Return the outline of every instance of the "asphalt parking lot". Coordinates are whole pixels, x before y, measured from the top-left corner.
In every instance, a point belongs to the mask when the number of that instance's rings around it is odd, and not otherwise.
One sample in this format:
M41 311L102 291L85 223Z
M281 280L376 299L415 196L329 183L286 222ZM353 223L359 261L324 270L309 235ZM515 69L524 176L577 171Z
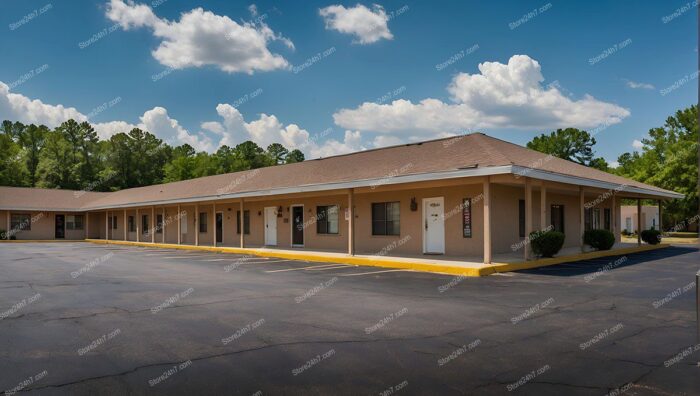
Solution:
M381 394L471 394L604 395L616 389L630 395L688 395L700 393L700 345L696 338L694 273L700 269L700 253L694 247L676 247L617 258L607 258L479 278L468 278L375 268L151 248L81 243L0 244L0 390L13 394L225 394L248 395L277 394Z

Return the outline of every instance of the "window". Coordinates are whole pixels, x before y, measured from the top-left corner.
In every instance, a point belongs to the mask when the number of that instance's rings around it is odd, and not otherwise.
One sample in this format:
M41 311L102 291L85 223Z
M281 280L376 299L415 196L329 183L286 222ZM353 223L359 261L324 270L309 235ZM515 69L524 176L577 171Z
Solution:
M29 214L11 214L11 230L31 230L31 218Z
M592 228L595 229L599 229L601 228L600 221L600 208L596 208L592 210L592 217L593 215L592 222Z
M400 209L399 202L389 202L385 203L372 203L372 235L400 235Z
M118 223L117 216L113 216L112 219L112 229L115 229L115 231L118 227Z
M161 234L163 230L163 217L160 213L156 216L157 226L156 232L159 234Z
M551 223L553 230L564 233L565 226L564 219L564 205L551 205Z
M136 231L135 226L134 216L128 216L128 228L129 232L134 232Z
M249 210L244 210L244 233L246 234L250 234L250 214ZM240 211L237 211L237 234L241 233Z
M463 201L463 238L472 238L471 210L471 198L464 198Z
M524 238L525 236L525 228L526 223L525 214L525 200L519 200L519 237Z
M147 215L142 215L142 226L141 233L144 234L148 234L149 226L150 222L149 221L149 216Z
M187 212L183 211L182 213L181 211L181 218L180 222L181 232L183 234L187 234L188 232Z
M317 234L338 234L338 217L339 207L336 205L329 206L317 206Z
M67 215L66 218L66 229L69 230L83 230L83 216L81 215Z
M584 208L584 229L587 231L592 229L592 211L590 208L586 208L585 210Z
M604 228L605 230L612 231L611 222L611 209L609 208L604 208Z
M200 212L199 215L199 232L202 233L206 233L207 231L207 213L205 212Z

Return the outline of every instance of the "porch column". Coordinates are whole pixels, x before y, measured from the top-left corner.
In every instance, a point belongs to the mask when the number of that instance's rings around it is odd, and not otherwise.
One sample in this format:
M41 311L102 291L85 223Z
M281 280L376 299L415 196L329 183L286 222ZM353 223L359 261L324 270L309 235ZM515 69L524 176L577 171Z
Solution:
M178 210L177 217L177 244L180 245L181 243L181 207L178 203L177 208L177 212Z
M105 227L106 231L105 240L108 241L109 239L109 222L108 218L109 216L109 212L107 211L105 211L105 217L106 223Z
M165 205L162 209L162 221L161 225L162 231L162 243L164 244L166 241L166 226L167 222L166 217L166 210Z
M139 215L139 210L138 208L136 209L135 220L136 226L137 242L140 242L141 231L140 228L140 223L141 223Z
M89 212L86 212L85 231L85 239L89 239ZM9 233L9 211L7 211L7 221L8 225L7 229Z
M616 204L616 198L615 193L613 190L611 201L611 231L615 237L615 241L617 242L617 225Z
M213 227L213 246L216 247L217 245L217 233L216 214L216 205L217 204L213 203L213 223L212 221Z
M583 239L585 231L585 196L583 187L579 185L579 202L580 206L579 217L580 222L579 227L579 240L581 252L584 252L584 244Z
M663 232L662 223L662 200L658 200L657 202L658 206L658 219L659 217L658 224L658 228L660 232Z
M637 241L638 245L641 245L641 233L642 229L641 220L641 199L638 198L637 201Z
M546 198L547 190L543 181L541 185L540 196L540 229L543 230L547 229L548 226L546 220L547 209L546 204Z
M348 212L349 216L348 221L348 255L355 255L354 232L354 189L350 188L348 194Z
M241 198L240 203L240 215L239 219L240 223L240 248L244 248L244 230L245 232L244 225L244 202L243 198Z
M199 246L199 223L198 219L199 215L199 208L198 204L195 204L195 215L194 219L195 227L195 246Z
M532 224L533 220L532 211L532 187L530 178L526 177L525 180L525 238L529 238L530 234L533 230ZM524 251L524 258L526 261L530 259L530 255L531 249L530 243L526 243Z
M123 212L123 224L124 228L123 233L124 237L124 241L127 241L127 235L128 237L127 230L127 224L128 226L127 219L127 213L126 208Z
M150 229L149 231L151 239L151 243L155 243L155 208L153 205L151 208L151 218L149 223Z
M490 177L487 175L486 180L483 184L483 206L484 214L483 212L484 230L484 237L483 258L484 264L490 264L492 260L491 226L491 212L490 189Z

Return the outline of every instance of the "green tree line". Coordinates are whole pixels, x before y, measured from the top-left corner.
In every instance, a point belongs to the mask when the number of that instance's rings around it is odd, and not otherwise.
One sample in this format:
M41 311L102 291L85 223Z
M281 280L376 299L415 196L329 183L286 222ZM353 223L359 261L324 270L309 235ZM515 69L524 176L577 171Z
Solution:
M673 115L668 117L663 126L653 128L648 131L647 137L641 140L642 148L638 151L624 153L617 158L619 166L611 169L605 160L594 155L595 138L588 132L573 128L561 129L538 136L528 143L527 147L536 150L658 187L684 194L684 199L671 200L663 204L663 224L668 227L688 221L698 215L698 191L699 187L698 164L698 106L694 105L685 109L679 110Z
M251 141L246 141L233 147L223 145L214 153L198 152L188 144L172 147L149 132L136 128L126 133L117 133L108 140L101 140L89 122L79 123L71 119L52 129L42 125L25 125L19 122L3 121L0 127L0 185L9 186L53 188L80 190L109 191L188 179L199 177L304 161L304 154L296 149L290 151L281 144L275 142L264 149Z

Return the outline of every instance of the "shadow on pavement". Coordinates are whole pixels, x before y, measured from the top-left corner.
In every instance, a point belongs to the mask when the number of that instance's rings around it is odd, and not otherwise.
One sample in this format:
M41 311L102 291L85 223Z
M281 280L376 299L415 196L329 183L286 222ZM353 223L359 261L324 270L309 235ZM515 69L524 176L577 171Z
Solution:
M646 262L665 259L698 251L698 248L692 247L671 246L667 248L638 253L628 254L625 260L619 260L626 255L613 256L579 261L531 269L517 271L515 272L522 273L553 276L575 276L593 273L604 268L606 268L611 271L629 266L646 263Z

